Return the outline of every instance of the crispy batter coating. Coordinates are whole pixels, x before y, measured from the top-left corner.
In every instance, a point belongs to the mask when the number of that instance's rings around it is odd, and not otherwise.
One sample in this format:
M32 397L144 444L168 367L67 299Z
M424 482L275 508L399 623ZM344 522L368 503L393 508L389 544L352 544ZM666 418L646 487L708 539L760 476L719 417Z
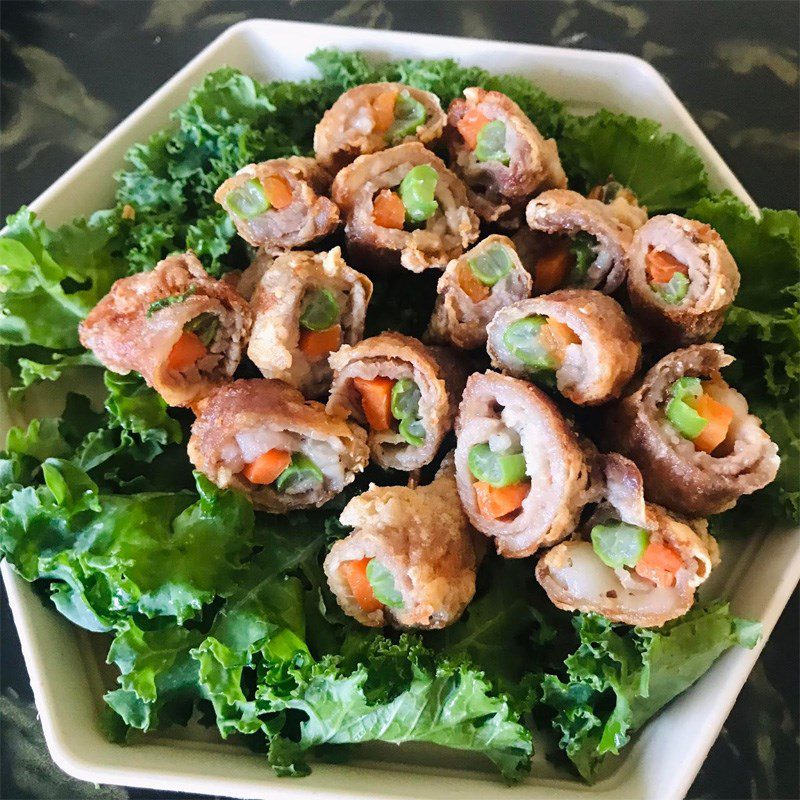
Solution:
M364 625L374 627L388 624L400 628L432 629L445 627L458 619L474 595L477 560L472 528L459 503L452 464L446 462L431 484L414 488L401 486L381 487L371 485L369 489L349 502L340 516L340 523L355 528L350 535L334 544L325 560L324 567L330 587L344 611ZM373 611L365 611L356 600L341 568L343 562L365 558L376 558L391 574L403 600L402 608L381 607Z
M231 377L238 365L250 334L252 319L248 305L231 286L208 276L198 259L191 252L165 258L151 271L116 280L109 292L92 310L79 327L80 340L110 370L123 374L132 370L138 372L172 406L188 406ZM168 368L167 361L174 345L182 335L185 325L202 314L213 314L218 320L217 330L204 355L192 367L179 371Z

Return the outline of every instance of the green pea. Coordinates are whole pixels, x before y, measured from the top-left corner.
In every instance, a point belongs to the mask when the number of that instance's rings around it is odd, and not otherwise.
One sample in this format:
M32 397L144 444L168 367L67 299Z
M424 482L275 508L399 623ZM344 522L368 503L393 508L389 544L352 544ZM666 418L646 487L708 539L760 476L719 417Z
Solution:
M326 330L337 323L340 318L340 309L334 294L326 288L309 291L303 299L300 317L300 326L306 330L315 331Z
M409 416L415 417L419 417L419 405L421 394L419 387L412 379L404 378L395 382L391 394L391 412L394 418L399 421Z
M405 137L414 134L419 127L426 122L427 113L423 104L412 97L406 90L397 95L394 108L394 121L386 133L386 138L388 142L393 144L398 142Z
M510 159L509 154L506 150L506 126L501 120L491 120L478 132L476 146L474 151L476 158L479 162L496 161L508 166Z
M674 382L670 390L672 396L666 407L666 416L668 420L684 438L695 439L709 423L702 416L686 402L685 397L699 397L702 393L702 386L699 378L683 377Z
M592 528L590 536L594 551L603 563L614 569L619 569L623 567L634 567L641 558L649 543L649 534L646 529L621 522L610 522L604 525L596 525Z
M475 276L483 285L491 287L510 273L513 268L513 263L507 247L503 245L495 244L468 261L469 266Z
M474 445L470 450L468 456L468 468L476 480L485 482L496 488L500 488L515 484L521 481L526 476L526 464L523 453L507 454L494 453L487 443Z
M429 164L422 164L414 167L406 174L399 186L399 194L406 210L406 220L412 223L424 222L432 216L438 208L438 204L434 196L439 174Z
M397 590L393 576L389 570L373 557L368 563L366 569L366 576L372 588L376 599L385 606L396 609L403 608L403 599L401 593Z
M555 369L556 364L552 354L541 341L540 337L542 328L546 321L546 317L537 315L512 322L503 333L503 342L513 357L527 366L537 370L541 369L548 370Z
M219 318L216 314L209 312L204 312L191 320L184 325L184 330L196 334L204 346L208 347L215 338L219 328Z
M426 436L426 432L422 420L414 416L406 416L399 422L398 429L399 433L407 443L413 446L418 447L424 443Z
M280 493L289 491L297 493L307 491L322 483L324 479L323 473L312 460L302 453L294 453L290 463L275 481L275 487Z
M252 219L270 209L271 205L267 198L262 185L258 179L254 178L249 180L242 186L231 191L225 199L226 206L229 211L239 217L246 219Z
M680 303L687 295L690 283L689 277L680 272L675 272L671 279L666 283L655 283L651 284L653 289L666 303L674 305Z

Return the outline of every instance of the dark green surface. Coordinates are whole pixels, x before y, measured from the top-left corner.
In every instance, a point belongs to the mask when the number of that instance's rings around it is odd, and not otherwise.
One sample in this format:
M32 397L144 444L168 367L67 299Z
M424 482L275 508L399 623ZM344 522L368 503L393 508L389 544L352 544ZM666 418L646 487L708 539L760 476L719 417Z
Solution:
M790 208L798 206L797 124L798 120L798 5L793 2L616 3L434 2L189 2L158 0L152 2L3 2L1 211L5 215L31 200L228 25L254 15L622 51L645 57L664 75L759 205ZM692 798L798 797L798 601L794 595L691 791ZM96 787L68 780L49 760L30 700L30 690L11 617L4 601L2 623L2 750L0 794L3 798L167 797L149 792Z

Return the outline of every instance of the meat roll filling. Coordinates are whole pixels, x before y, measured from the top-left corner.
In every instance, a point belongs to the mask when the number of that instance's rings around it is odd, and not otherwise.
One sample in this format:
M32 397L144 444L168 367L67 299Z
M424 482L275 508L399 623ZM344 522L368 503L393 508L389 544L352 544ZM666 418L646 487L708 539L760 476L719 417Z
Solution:
M582 508L588 475L583 453L573 432L550 400L536 388L520 380L494 373L473 374L468 380L456 423L458 443L455 455L458 487L462 503L473 525L483 533L495 539L498 552L507 558L526 557L541 547L560 540L572 531Z
M376 152L412 140L427 143L440 138L446 117L435 94L398 83L362 84L341 95L315 128L314 149L319 162L334 172L352 162L357 156Z
M526 210L527 223L532 230L544 232L552 237L550 247L540 253L534 267L534 293L545 293L563 286L597 289L607 294L612 293L624 280L628 266L628 252L633 234L631 229L612 212L611 207L596 199L589 199L571 190L556 189L547 191L530 201Z
M444 267L450 259L460 256L465 248L478 237L479 230L477 218L469 206L465 187L440 159L417 142L410 142L376 154L362 156L338 174L333 184L332 195L347 217L346 231L351 251L377 265L398 263L415 273L430 267Z
M471 202L481 218L487 221L503 220L518 225L515 214L536 193L545 189L566 187L566 176L561 166L555 141L544 139L536 127L511 99L499 92L470 87L464 90L465 99L455 98L448 109L447 140L453 167L469 188Z
M452 624L460 617L475 592L476 555L471 526L460 505L450 459L429 486L413 488L399 486L383 487L374 486L348 503L341 514L340 522L355 529L350 535L334 544L325 560L324 567L330 587L343 610L364 625L374 627L390 624L399 628L436 629Z
M327 357L344 343L353 344L362 338L367 307L372 293L372 285L368 278L352 269L344 261L339 247L328 252L316 253L305 251L285 253L277 258L263 275L255 291L251 304L254 314L253 332L247 353L265 377L280 379L297 387L310 396L320 396L328 387L332 376Z
M673 518L661 507L645 503L642 477L634 463L616 453L599 457L598 463L605 486L593 512L572 538L557 545L540 559L536 568L536 577L554 604L563 609L597 612L614 621L645 627L659 626L686 613L693 603L696 587L706 580L718 559L718 550L712 537L700 535L688 525ZM697 523L702 533L704 523Z
M243 167L216 190L215 199L227 211L234 223L240 236L253 246L271 248L292 248L306 245L331 233L339 225L339 209L329 198L322 196L330 186L331 176L311 158L294 156L287 159L276 159Z
M216 385L230 378L238 365L251 328L251 315L246 302L227 284L209 277L193 253L166 258L152 271L120 279L81 324L79 331L82 344L95 352L99 360L110 370L124 374L134 369L172 405L189 405L208 393Z
M328 417L321 404L305 400L297 390L277 380L239 380L221 388L204 401L192 429L188 452L193 464L220 487L234 487L247 492L257 507L278 513L294 509L321 505L342 490L367 463L367 452L363 431L341 420Z
M595 199L604 203L618 220L635 231L646 223L648 219L646 207L640 206L636 195L628 188L610 178L605 184L595 186L586 197L590 199Z
M374 460L381 466L409 471L422 467L433 459L446 432L450 429L452 420L451 397L442 368L434 352L415 339L392 333L385 333L350 347L344 347L329 358L334 374L328 406L329 413L350 416L370 429L368 439Z
M669 342L683 344L710 339L721 329L726 311L734 301L740 281L737 265L721 237L708 225L672 214L655 217L636 232L630 252L628 291L633 308L644 324L660 337L666 337Z
M499 309L529 296L532 285L530 276L521 263L511 240L504 236L490 235L458 259L451 261L439 281L437 288L438 294L428 333L431 339L446 342L463 349L477 348L485 344L488 324Z
M641 354L641 347L625 314L616 301L596 291L573 289L562 290L507 306L497 313L488 328L488 350L494 366L513 376L549 380L554 375L558 390L567 398L580 405L597 405L618 397L636 370Z
M721 378L719 370L733 361L719 345L703 344L676 351L659 361L647 374L638 390L622 400L612 412L609 426L611 442L637 463L645 479L647 498L688 516L705 516L731 508L741 495L754 492L773 481L780 463L776 446L762 429L760 419L748 413L747 401Z

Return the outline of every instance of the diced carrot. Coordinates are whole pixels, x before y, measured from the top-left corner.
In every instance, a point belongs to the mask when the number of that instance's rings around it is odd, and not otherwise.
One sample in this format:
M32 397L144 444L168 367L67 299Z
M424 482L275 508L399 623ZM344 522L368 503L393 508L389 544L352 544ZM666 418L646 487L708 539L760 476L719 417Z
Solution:
M327 329L320 331L300 330L299 347L306 357L313 360L326 356L331 352L340 349L342 332L340 324L336 324Z
M390 429L392 420L391 407L391 393L395 383L393 379L382 377L367 379L356 377L352 380L361 396L362 406L369 425L375 431L385 431Z
M564 282L571 265L571 256L567 244L562 247L555 247L540 257L536 263L534 273L534 290L539 294L549 292L561 286Z
M373 219L376 225L386 228L397 229L402 229L405 222L405 207L399 195L385 188L375 197L373 205Z
M365 557L361 559L343 562L340 568L343 572L354 599L365 612L372 612L382 608L382 603L375 597L374 592L366 573L367 566L372 559Z
M272 207L279 210L285 208L291 204L293 197L290 185L284 178L276 175L267 176L263 181L263 186L265 195Z
M650 542L634 569L637 574L663 588L674 586L676 578L676 574L683 564L681 557L671 548L661 543Z
M467 110L463 117L456 123L456 127L470 150L474 150L477 145L477 136L484 126L491 121L478 109L474 107Z
M246 465L241 474L253 484L266 485L273 483L289 465L291 461L291 453L278 449L272 449L260 455L255 461Z
M648 252L645 259L647 272L651 281L655 283L668 283L677 271L688 276L688 267L669 253L657 250L651 248Z
M479 281L471 269L467 264L459 269L458 281L462 289L470 298L473 302L478 303L488 298L491 293L491 289Z
M548 333L564 348L571 344L579 344L581 340L577 334L566 324L552 318L548 318L547 323Z
M693 441L695 448L710 454L727 438L728 431L734 415L733 409L717 401L708 394L704 393L689 403L702 418L706 419L708 423L697 437Z
M371 103L375 125L374 130L379 133L383 133L388 130L394 121L395 115L395 105L397 96L397 92L393 90L387 90L380 93Z
M504 487L496 488L485 482L479 481L472 484L476 494L476 499L479 511L482 515L495 519L501 518L519 509L530 490L531 485L529 481L524 481Z
M207 354L207 350L204 344L196 334L190 331L184 331L179 339L174 344L166 360L166 365L169 369L177 371L182 371L192 366L200 358Z

